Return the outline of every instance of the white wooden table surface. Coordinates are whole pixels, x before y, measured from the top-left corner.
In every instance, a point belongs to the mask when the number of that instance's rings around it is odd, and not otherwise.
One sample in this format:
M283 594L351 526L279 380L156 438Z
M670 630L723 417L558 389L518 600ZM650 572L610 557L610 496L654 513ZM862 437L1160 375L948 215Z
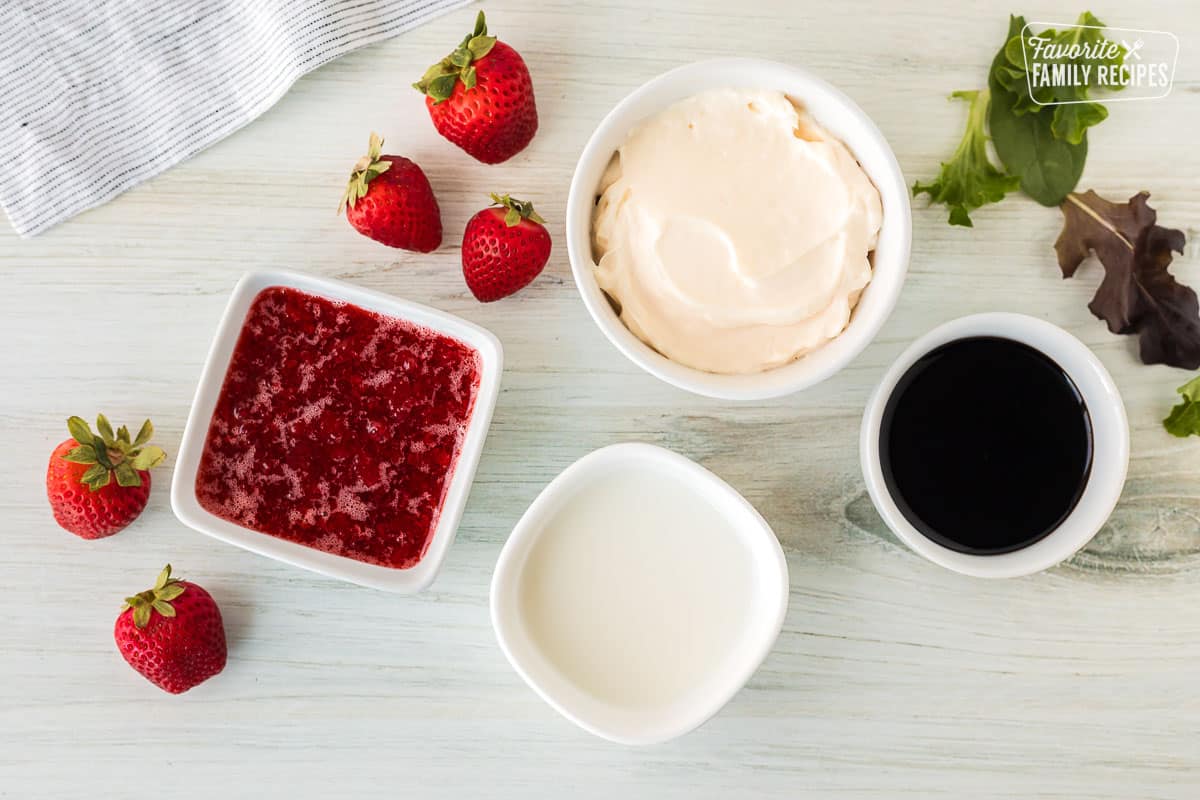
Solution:
M1051 248L1060 215L1020 198L977 213L975 230L948 228L942 211L917 203L911 273L897 309L875 343L849 368L819 387L782 401L741 406L696 398L665 386L631 366L592 326L570 278L560 223L573 162L594 125L629 89L671 66L708 56L750 54L793 62L818 71L858 101L889 138L909 179L930 178L957 141L964 109L944 99L951 90L980 86L1013 10L1032 19L1072 19L1086 6L1109 24L1174 31L1182 43L1175 91L1167 100L1119 105L1095 132L1083 186L1117 199L1148 188L1165 225L1200 228L1195 131L1200 127L1200 8L1190 3L904 3L887 12L868 3L591 0L495 1L486 8L494 31L521 50L533 72L543 127L529 150L503 166L479 166L435 134L410 83L466 31L476 10L464 8L400 38L353 54L310 75L258 122L169 173L32 241L0 229L0 412L5 438L0 505L0 798L196 797L648 797L1195 798L1200 790L1200 440L1173 440L1158 425L1186 372L1136 364L1130 339L1111 336L1085 309L1101 271L1093 264L1071 283L1059 279ZM458 538L434 590L408 599L341 584L227 546L181 526L168 509L169 465L156 474L149 510L130 529L106 541L82 542L54 526L42 487L46 460L72 412L135 424L150 415L168 452L176 447L203 357L232 285L246 269L277 266L310 271L438 306L487 326L504 341L507 363L499 405ZM788 554L793 593L784 632L760 671L718 717L685 739L646 750L613 746L572 727L524 686L497 649L488 621L487 590L494 561L513 523L548 479L590 449L627 439L659 443L699 460L739 488L776 528ZM957 576L920 560L886 532L865 495L855 450L859 417L870 388L907 342L939 321L979 310L1022 310L1057 322L1093 347L1121 384L1134 433L1130 481L1115 517L1087 549L1061 567L1029 579L989 582ZM133 674L116 653L110 631L122 596L145 587L165 561L215 594L225 615L231 653L225 673L181 697L168 697ZM389 250L355 234L334 212L344 177L374 128L426 169L442 204L447 242L431 257ZM458 236L490 190L531 198L551 224L556 249L545 275L516 298L484 307L467 294L459 272ZM1200 259L1178 261L1180 279L1200 286Z

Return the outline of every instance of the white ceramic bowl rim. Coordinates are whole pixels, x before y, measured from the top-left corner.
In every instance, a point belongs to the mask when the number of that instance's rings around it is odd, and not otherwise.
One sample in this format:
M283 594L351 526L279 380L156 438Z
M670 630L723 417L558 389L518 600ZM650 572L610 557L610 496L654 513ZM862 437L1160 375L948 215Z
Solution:
M185 524L212 537L277 560L357 584L395 592L417 592L427 587L435 578L453 540L469 491L489 426L499 388L503 359L502 348L495 336L483 328L442 311L335 280L280 270L263 270L246 273L234 288L212 343L191 408L175 464L170 498L175 515ZM409 569L393 569L340 556L246 528L212 514L200 505L195 493L195 481L212 415L250 304L261 291L272 286L284 286L410 321L465 343L479 353L481 364L480 385L438 521L423 559Z
M959 318L939 326L913 342L888 369L867 404L860 433L860 459L869 494L886 524L911 549L940 565L965 574L982 577L1017 577L1048 569L1073 555L1090 541L1108 519L1120 497L1126 477L1129 454L1129 430L1123 402L1114 381L1094 353L1074 336L1047 321L1020 314L996 311ZM906 519L891 496L884 479L879 450L880 429L884 410L897 382L919 358L944 343L971 336L995 336L1025 343L1050 357L1071 377L1087 406L1093 430L1093 463L1085 489L1073 511L1054 531L1030 546L1014 552L994 555L973 555L951 550L924 536Z
M565 469L545 487L518 522L500 554L492 580L490 596L491 617L499 645L516 672L550 706L583 729L608 740L629 745L644 745L667 741L693 730L719 711L753 675L776 641L786 614L790 589L786 559L772 528L743 496L718 476L684 456L651 444L621 443L592 451ZM545 658L521 627L519 605L520 577L527 558L546 521L598 472L613 469L639 460L680 475L730 515L748 523L737 528L759 571L758 595L764 614L756 619L754 635L730 661L703 701L687 708L674 708L651 721L623 710L613 709L574 688Z
M629 94L601 122L582 151L569 190L566 215L567 246L574 279L592 319L617 349L641 368L668 383L700 395L733 400L753 400L784 396L823 381L851 362L874 338L894 307L905 279L911 243L911 212L908 186L888 143L869 117L846 95L806 70L775 62L749 58L731 58L690 63L656 77ZM883 203L883 222L874 256L874 277L862 295L845 332L811 353L788 364L756 374L720 375L689 368L666 358L640 340L623 325L595 280L590 237L592 211L601 175L629 130L638 122L675 102L704 90L723 87L779 90L805 104L817 120L851 149L880 192Z

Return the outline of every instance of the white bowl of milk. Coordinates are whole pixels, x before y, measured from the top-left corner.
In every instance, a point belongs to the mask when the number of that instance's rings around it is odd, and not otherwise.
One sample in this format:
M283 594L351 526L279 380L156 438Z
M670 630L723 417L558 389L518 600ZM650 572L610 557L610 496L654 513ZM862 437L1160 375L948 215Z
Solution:
M775 642L786 614L789 589L787 566L780 544L764 518L734 489L711 472L681 455L648 444L619 444L596 450L568 467L544 489L517 524L500 555L491 586L491 615L499 644L516 671L551 706L584 729L618 743L640 745L666 741L693 730L719 711L752 676Z

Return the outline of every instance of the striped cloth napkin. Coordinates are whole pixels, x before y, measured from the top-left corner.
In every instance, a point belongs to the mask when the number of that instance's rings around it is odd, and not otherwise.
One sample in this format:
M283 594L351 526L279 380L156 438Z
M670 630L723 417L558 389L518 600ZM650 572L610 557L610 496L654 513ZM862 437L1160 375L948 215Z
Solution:
M18 234L29 237L107 200L213 144L265 112L303 74L354 49L400 33L469 0L0 0L0 203Z

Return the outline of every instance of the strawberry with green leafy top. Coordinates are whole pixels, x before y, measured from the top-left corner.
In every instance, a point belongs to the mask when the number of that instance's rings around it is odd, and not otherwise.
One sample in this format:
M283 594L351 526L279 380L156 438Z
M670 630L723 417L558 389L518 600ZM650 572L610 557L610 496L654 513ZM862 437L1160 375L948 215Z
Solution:
M222 671L227 659L226 639L220 610L212 596L199 585L171 577L171 567L168 563L158 576L154 587L127 598L114 627L114 638L121 654L128 664L154 684L172 694L182 693Z
M115 431L102 413L96 420L98 435L93 433L85 420L76 416L69 418L67 427L72 436L58 445L50 458L46 480L47 494L56 521L65 529L85 539L97 539L115 534L133 521L146 506L151 486L150 469L162 463L166 455L160 447L148 444L154 430L150 421L146 420L134 438L125 426Z
M468 223L464 232L461 254L464 277L469 288L479 301L490 302L511 295L528 285L541 273L551 255L552 243L541 216L535 211L531 202L514 199L509 196L492 194L495 205L478 212Z
M383 139L373 131L370 136L368 153L357 162L352 171L338 210L344 212L351 225L362 234L387 246L419 252L432 252L440 245L442 238L442 225L439 206L427 177L416 163L402 156L382 154Z
M538 127L538 118L532 83L527 66L516 50L488 33L483 11L477 17L474 31L466 36L452 53L428 69L414 87L426 96L426 106L435 127L441 135L483 163L493 164L505 161L524 149L534 137Z

